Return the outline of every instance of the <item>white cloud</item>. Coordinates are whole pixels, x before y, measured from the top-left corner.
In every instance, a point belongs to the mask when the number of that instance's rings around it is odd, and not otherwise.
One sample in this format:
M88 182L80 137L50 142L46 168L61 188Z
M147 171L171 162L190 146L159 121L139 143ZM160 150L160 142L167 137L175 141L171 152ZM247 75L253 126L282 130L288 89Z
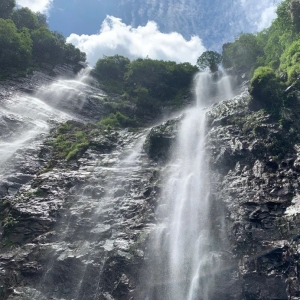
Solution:
M270 7L265 9L262 14L257 26L259 31L263 30L265 28L269 27L274 19L275 19L277 15L276 14L276 6L272 6Z
M278 3L282 2L282 0L240 0L244 10L247 19L250 24L251 25L258 31L260 31L270 26L272 22L276 17L276 8Z
M74 33L67 38L67 42L71 43L87 54L87 59L90 64L94 65L98 59L104 55L108 56L118 54L132 59L149 57L153 59L171 60L178 62L188 62L195 64L197 59L205 49L200 38L196 36L192 37L188 42L181 34L174 32L167 34L160 32L156 23L150 20L145 26L140 26L134 28L125 24L119 19L108 15L103 22L99 33L92 35L78 35Z
M53 0L17 0L17 5L19 5L23 7L27 7L31 9L32 11L36 12L38 11L43 13L47 13L50 8L51 4L52 4Z

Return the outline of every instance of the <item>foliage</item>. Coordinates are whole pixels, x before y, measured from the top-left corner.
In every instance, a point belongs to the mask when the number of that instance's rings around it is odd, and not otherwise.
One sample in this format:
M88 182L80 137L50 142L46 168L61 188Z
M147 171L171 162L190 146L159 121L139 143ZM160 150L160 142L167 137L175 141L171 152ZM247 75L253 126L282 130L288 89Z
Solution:
M200 71L204 71L208 69L212 72L214 73L214 72L218 71L218 66L221 64L222 60L222 56L218 53L214 51L206 51L198 58L197 63L198 67L199 66Z
M300 78L300 41L298 40L297 40L290 45L282 55L280 59L280 70L281 72L285 72L287 75L287 80L288 84L295 84Z
M258 67L255 71L250 83L249 91L253 98L253 100L250 104L250 106L255 107L258 103L258 108L263 108L267 111L272 113L276 115L278 113L283 101L284 95L284 85L276 75L273 69L269 67Z
M37 18L38 22L41 28L43 25L44 27L48 27L47 16L45 14L38 12L35 13L35 14Z
M26 8L21 8L13 11L11 18L15 24L18 29L20 29L24 27L29 29L30 30L34 30L40 27L41 27L39 20L34 12L32 12L29 8L25 7Z
M54 140L49 143L54 147L54 155L58 158L63 158L68 161L73 159L81 155L85 152L89 145L88 140L87 133L83 129L83 124L75 122L69 121L59 127L57 134Z
M147 99L151 99L151 101L157 101L161 103L165 102L175 97L179 90L184 89L188 89L192 81L193 77L197 71L197 67L193 66L188 63L180 64L176 64L175 62L158 60L154 60L147 58L145 59L138 59L130 63L127 71L124 77L127 92L134 97L136 97L137 103L142 102Z
M1 18L5 19L10 17L16 4L16 1L14 0L1 0L0 3L0 18Z
M190 86L194 76L199 68L188 63L177 64L176 62L158 60L154 60L147 58L144 59L140 58L131 62L123 56L115 55L116 56L106 57L99 59L92 74L100 83L105 92L118 94L122 95L123 102L133 103L136 107L135 114L137 119L148 118L158 114L163 106L173 105L173 107L182 105L184 97L190 93ZM109 120L104 122L112 123L113 126L118 123L115 118L115 114L119 111L117 107L113 112L114 116L110 116Z
M299 0L284 0L277 6L277 18L273 21L271 26L257 34L242 34L232 43L223 44L223 66L226 68L233 68L235 72L239 74L244 73L251 76L254 69L260 66L269 66L275 70L279 68L281 55L295 40L299 39L299 27L300 19L297 13L300 8Z
M223 60L222 65L223 63L224 68L233 68L239 74L247 73L246 74L251 73L251 70L257 66L257 61L263 54L263 50L259 45L255 35L251 34L242 34L232 43L227 43L223 45L223 53L222 51Z
M0 59L1 71L2 75L8 74L15 71L25 71L29 65L31 57L32 47L32 42L30 36L29 31L25 28L20 31L18 31L14 23L10 20L0 19Z
M138 126L138 122L134 119L129 118L129 117L124 115L118 111L118 112L110 114L109 116L102 119L99 123L100 126L104 127L108 127L108 126L113 128L126 127L136 127Z
M65 39L60 33L50 31L48 27L46 15L32 12L29 8L22 8L11 11L15 5L15 1L7 0L1 0L0 7L0 17L6 18L11 17L11 19L0 19L0 42L1 46L0 53L0 61L1 65L0 74L0 78L4 78L13 73L20 75L25 75L28 68L43 66L44 63L54 66L58 64L68 63L78 67L77 69L83 67L77 63L86 60L86 54L82 52L71 44L67 44Z
M98 79L103 80L121 80L122 82L125 73L130 62L130 60L129 59L119 55L115 55L113 56L105 56L101 59L98 60L94 69L95 75Z
M53 35L49 29L45 27L42 27L33 31L31 35L33 42L33 54L36 60L40 62L48 62L54 65L62 61L63 55L63 49L60 40Z
M63 47L64 47L64 60L68 63L76 64L79 62L85 62L86 60L86 54L83 52L82 52L72 44L68 43L65 43Z
M18 224L18 221L10 214L6 216L2 222L2 225L3 227L6 231L13 228L14 227Z

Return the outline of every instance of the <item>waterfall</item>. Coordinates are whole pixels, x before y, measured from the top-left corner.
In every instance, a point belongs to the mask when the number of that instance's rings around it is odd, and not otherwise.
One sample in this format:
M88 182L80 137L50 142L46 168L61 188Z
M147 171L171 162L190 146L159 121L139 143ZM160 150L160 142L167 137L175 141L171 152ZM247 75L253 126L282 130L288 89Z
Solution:
M232 97L229 76L217 76L207 73L199 73L196 77L195 90L197 105L186 113L181 125L178 137L171 160L164 175L165 180L161 197L161 202L157 212L158 219L162 220L155 232L152 242L151 279L147 300L211 300L214 286L214 274L218 272L219 264L217 254L218 244L213 237L213 220L211 220L211 205L208 161L205 149L206 135L206 106L224 99Z
M48 133L50 129L50 122L62 122L67 120L81 118L76 116L69 108L75 106L79 112L86 99L87 95L90 93L98 94L102 92L85 83L88 79L88 74L90 70L88 68L83 70L72 80L61 79L56 81L49 85L42 86L32 95L25 94L20 92L14 93L0 100L0 165L4 165L17 151L31 145L33 140L37 138L39 135Z

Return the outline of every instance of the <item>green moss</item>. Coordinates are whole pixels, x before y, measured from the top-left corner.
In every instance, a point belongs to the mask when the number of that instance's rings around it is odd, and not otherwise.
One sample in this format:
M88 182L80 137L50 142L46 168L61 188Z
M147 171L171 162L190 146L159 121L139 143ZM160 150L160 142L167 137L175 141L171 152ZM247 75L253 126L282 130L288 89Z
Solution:
M54 139L48 143L53 146L54 150L54 158L65 159L68 161L79 157L87 150L89 143L89 135L88 137L89 128L86 128L84 124L72 121L68 121L60 126L58 129ZM49 166L46 167L49 168Z
M281 72L285 72L287 75L287 83L291 85L296 83L300 74L300 41L298 40L294 42L283 52L283 53L280 59L280 68Z
M2 222L2 225L5 230L9 230L16 226L18 223L17 219L15 218L10 214L8 214L4 219Z
M255 110L263 108L268 112L276 116L279 115L280 109L282 106L285 98L284 91L286 87L285 86L276 75L275 71L269 67L260 67L255 70L253 77L250 82L249 91L252 97L252 99L249 104L250 108Z
M136 127L140 124L135 120L137 119L133 119L125 115L118 111L118 112L111 114L107 117L99 121L99 125L102 127L118 128L131 127Z
M7 237L5 237L0 243L0 249L6 248L10 248L10 249L17 246L16 245L14 242L13 242ZM1 294L2 296L1 291L2 291L3 291L0 287L0 300L1 298Z

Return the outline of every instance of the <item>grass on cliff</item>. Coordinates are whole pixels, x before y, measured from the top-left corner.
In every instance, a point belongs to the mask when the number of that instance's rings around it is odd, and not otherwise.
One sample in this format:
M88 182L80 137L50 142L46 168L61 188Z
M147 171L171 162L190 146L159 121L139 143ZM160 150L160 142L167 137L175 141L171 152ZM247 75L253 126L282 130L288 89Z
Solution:
M89 148L94 150L105 151L112 149L114 140L113 133L116 130L123 128L128 128L133 129L140 125L136 120L128 117L119 112L117 112L106 117L96 123L88 123L86 124L71 120L65 123L60 125L54 133L52 139L47 142L47 144L53 147L52 159L46 167L46 170L50 169L55 165L58 160L66 160L67 162L79 159Z

